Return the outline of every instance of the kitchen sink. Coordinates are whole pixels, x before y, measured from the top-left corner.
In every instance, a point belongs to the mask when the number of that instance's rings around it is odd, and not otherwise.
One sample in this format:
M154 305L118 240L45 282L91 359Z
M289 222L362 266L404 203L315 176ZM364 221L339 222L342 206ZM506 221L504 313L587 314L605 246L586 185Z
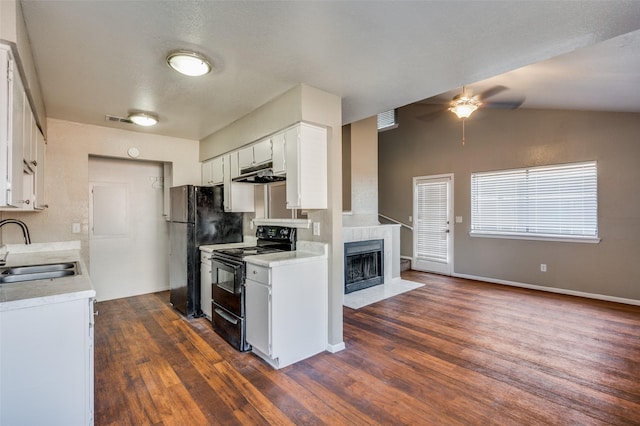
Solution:
M5 283L9 283L22 282L45 279L53 279L68 276L79 275L79 270L77 262L64 262L58 263L9 267L0 268L0 284Z

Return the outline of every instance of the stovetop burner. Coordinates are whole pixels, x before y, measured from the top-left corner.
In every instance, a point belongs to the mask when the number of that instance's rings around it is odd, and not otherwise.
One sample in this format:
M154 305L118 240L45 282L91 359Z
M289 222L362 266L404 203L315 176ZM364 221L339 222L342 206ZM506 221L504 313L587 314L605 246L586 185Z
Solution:
M242 261L246 256L274 253L284 251L290 251L295 250L296 242L296 229L287 227L259 225L256 232L257 240L257 245L255 246L234 248L220 249L214 251L214 257L221 257L236 261Z
M272 247L266 246L254 246L250 247L234 248L216 250L215 252L226 256L241 259L247 256L262 254L266 254L284 251L286 251L281 248Z

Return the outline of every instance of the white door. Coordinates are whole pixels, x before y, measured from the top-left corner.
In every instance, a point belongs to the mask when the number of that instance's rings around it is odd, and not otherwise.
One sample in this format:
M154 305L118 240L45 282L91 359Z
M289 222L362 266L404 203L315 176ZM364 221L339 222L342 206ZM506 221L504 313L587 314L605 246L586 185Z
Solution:
M168 253L168 224L163 215L163 165L158 163L90 157L89 162L89 187L90 193L89 218L90 276L99 300L107 300L160 291L169 290Z
M451 275L453 268L453 210L452 202L453 174L435 176L419 177L413 179L414 195L414 220L413 243L413 269Z

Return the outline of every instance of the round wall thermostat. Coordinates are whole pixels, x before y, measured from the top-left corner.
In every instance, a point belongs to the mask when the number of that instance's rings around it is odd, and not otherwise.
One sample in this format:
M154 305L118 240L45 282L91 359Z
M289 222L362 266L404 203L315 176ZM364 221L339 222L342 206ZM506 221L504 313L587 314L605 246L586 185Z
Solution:
M130 157L134 158L138 157L140 153L138 149L134 147L130 147L127 152Z

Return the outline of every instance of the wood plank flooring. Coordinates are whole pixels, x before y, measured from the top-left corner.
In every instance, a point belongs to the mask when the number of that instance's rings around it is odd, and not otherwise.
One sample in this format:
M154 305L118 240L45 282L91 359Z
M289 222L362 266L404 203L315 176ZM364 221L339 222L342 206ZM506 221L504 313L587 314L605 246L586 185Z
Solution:
M95 336L95 425L355 425L374 424L395 425L640 425L640 307L534 291L416 272L406 270L401 277L425 283L424 287L358 310L344 309L344 338L347 349L336 354L324 353L276 372L254 355L238 353L217 335L204 318L186 320L168 304L168 292L164 292L98 303Z

